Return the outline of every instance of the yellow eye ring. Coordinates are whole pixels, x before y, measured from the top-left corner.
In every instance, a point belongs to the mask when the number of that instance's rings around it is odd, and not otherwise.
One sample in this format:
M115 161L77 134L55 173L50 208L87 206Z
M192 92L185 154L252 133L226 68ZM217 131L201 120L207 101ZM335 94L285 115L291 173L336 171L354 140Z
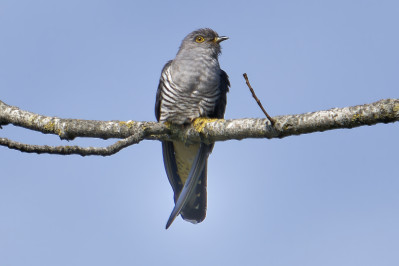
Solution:
M205 41L203 40L205 40L203 36L197 36L195 39L195 40L197 43L201 43Z

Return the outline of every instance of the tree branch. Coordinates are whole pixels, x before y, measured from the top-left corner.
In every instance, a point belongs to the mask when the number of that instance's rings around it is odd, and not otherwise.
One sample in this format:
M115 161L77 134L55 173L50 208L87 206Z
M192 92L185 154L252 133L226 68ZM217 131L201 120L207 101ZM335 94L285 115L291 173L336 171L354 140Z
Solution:
M367 125L373 125L379 123L391 123L399 120L399 99L385 99L374 103L342 108L334 108L329 110L295 115L276 116L274 127L268 119L237 119L231 120L199 118L194 121L193 125L182 127L170 124L163 124L154 122L118 121L103 121L72 119L64 119L40 115L19 109L18 107L10 106L0 101L0 126L9 124L41 132L45 134L56 134L62 139L72 140L76 137L88 137L105 139L112 138L124 139L104 148L96 148L90 147L86 148L75 146L60 146L56 147L31 145L15 142L11 140L0 138L0 145L26 152L61 154L100 155L111 155L130 145L138 143L143 139L156 140L179 140L187 143L223 141L235 139L239 140L247 138L277 138L342 128L352 128Z
M77 154L82 156L93 155L109 156L114 154L118 152L124 148L137 143L143 140L142 131L131 136L106 147L96 148L98 147L86 147L86 148L78 146L58 146L38 145L34 145L26 144L14 141L4 138L0 138L0 145L8 147L8 148L18 150L22 152L42 154L43 153L64 155Z

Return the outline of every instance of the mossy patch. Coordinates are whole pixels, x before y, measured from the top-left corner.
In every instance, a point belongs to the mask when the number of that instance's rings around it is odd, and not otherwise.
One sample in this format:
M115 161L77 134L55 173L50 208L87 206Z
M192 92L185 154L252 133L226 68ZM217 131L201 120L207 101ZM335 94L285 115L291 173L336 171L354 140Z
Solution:
M126 122L124 121L120 121L119 124L121 126L125 126L129 129L130 129L134 126L135 122L133 121Z
M51 133L55 133L60 136L61 136L61 131L60 129L56 129L56 124L53 122L49 122L45 124L44 127L45 130Z
M45 130L50 132L54 132L55 130L55 123L53 122L49 122L45 124L44 127Z
M205 129L206 124L210 122L214 122L220 119L214 118L206 118L200 117L195 119L192 124L195 130L200 133L203 132L204 127Z
M355 122L360 122L362 115L360 114L355 114L354 116L353 114L352 121Z

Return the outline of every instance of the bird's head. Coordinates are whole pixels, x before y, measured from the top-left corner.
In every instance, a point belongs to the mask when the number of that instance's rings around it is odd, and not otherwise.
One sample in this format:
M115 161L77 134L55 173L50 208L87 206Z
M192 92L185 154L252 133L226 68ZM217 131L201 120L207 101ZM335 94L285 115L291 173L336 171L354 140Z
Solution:
M211 29L207 28L203 28L192 32L185 37L180 47L178 54L184 54L188 52L191 53L204 53L216 57L221 53L221 49L220 42L229 39L225 36L219 36L216 32Z

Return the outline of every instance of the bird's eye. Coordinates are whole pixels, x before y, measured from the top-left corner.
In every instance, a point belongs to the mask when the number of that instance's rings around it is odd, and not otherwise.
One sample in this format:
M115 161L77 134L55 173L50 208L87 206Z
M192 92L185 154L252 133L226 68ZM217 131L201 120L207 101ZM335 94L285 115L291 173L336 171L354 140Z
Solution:
M197 43L201 43L205 41L203 40L205 40L203 36L197 36L195 39L195 40Z

